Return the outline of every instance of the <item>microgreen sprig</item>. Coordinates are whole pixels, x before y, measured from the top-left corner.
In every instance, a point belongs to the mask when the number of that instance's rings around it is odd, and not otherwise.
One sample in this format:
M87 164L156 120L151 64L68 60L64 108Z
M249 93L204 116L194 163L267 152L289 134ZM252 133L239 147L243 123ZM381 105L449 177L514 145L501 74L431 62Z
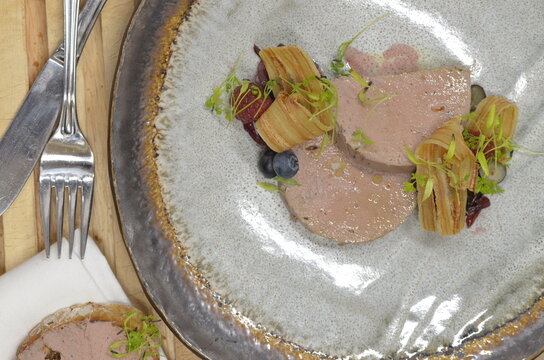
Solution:
M257 182L256 184L265 190L271 192L278 192L283 193L283 191L281 191L277 184L275 184L267 182Z
M359 93L358 97L360 102L364 104L368 104L371 103L376 102L380 103L393 97L394 96L386 93L376 87L372 86L372 82L366 82L357 72L350 68L349 73L363 88ZM369 88L379 93L382 96L372 99L367 99L367 95Z
M279 187L277 184L275 184L267 182L257 182L257 185L268 191L284 193ZM285 184L289 186L298 186L302 185L295 180L296 179L290 178L285 178L278 176L275 177L270 180L278 181L277 182Z
M487 177L478 176L476 184L475 193L490 194L504 193L504 189L501 188L496 181L489 180Z
M335 75L340 76L350 76L350 73L345 71L347 66L347 65L344 61L345 54L348 47L365 32L369 29L379 21L388 16L390 14L386 14L369 23L364 27L353 37L349 40L345 42L341 43L337 50L336 55L330 64L331 69Z
M301 82L292 83L287 80L283 79L283 81L291 86L292 92L302 95L302 101L314 109L308 121L314 121L322 114L329 111L331 115L331 123L328 125L332 133L325 132L322 137L320 147L316 157L320 156L329 142L330 138L334 138L334 132L336 128L336 124L338 103L338 92L336 87L331 81L324 77L311 76ZM316 81L320 81L320 91L314 92L308 90L310 84Z
M230 121L235 118L234 112L231 103L230 95L234 89L242 84L236 75L236 71L239 63L239 60L238 63L234 70L230 73L224 81L214 89L211 96L207 99L205 103L205 107L209 109L213 112L218 115L223 115L226 119Z
M336 88L331 81L324 77L311 76L301 82L292 83L284 79L283 81L291 86L291 92L301 94L302 96L302 100L311 107L316 110L309 119L309 121L313 121L320 115L325 112L333 110L337 107L338 101L338 93ZM314 82L318 80L321 84L321 91L315 92L308 90L310 83ZM335 124L336 116L335 112L332 117L333 119L333 124L331 124L331 129Z
M502 119L496 112L496 107L494 103L489 107L489 112L484 125L486 132L492 136L486 136L481 128L477 127L477 131L471 132L465 129L462 133L466 144L475 154L478 163L483 172L483 176L478 176L476 186L475 193L489 194L502 193L504 190L498 186L496 182L488 179L490 172L490 161L496 168L499 163L508 166L508 163L511 159L511 154L514 149L519 147L512 142L511 138L505 138L503 132L503 124ZM474 115L468 114L469 121L474 120Z
M453 157L455 153L455 139L452 139L448 147L448 151L443 157L443 161L441 162L427 161L419 158L407 147L405 147L407 158L415 165L425 165L438 170L446 174L454 186L460 186L465 181L469 179L470 175L468 174L461 178L457 177L453 170L450 169L450 161ZM404 190L407 192L414 192L416 189L414 182L424 190L422 201L427 200L430 196L434 187L434 180L427 175L414 173L411 178L411 181L404 183Z
M224 116L227 120L231 121L235 119L237 115L244 111L260 99L265 99L270 95L277 83L274 79L266 82L263 90L258 86L251 84L249 80L240 80L236 75L238 64L235 68L227 77L223 82L214 89L211 96L205 101L205 107L209 109L216 114ZM252 100L241 107L241 105L249 94L253 96ZM262 101L256 114L261 112L264 101ZM234 90L238 87L240 87L235 99L234 97Z
M129 326L130 321L137 316L136 312L125 313L124 327L123 327L127 340L118 341L110 345L109 349L112 356L116 358L123 358L135 352L143 359L154 356L158 356L158 349L160 346L160 333L158 328L152 324L157 320L154 320L152 316L145 316L140 319L142 323L141 329L135 328Z
M362 130L357 130L353 132L352 136L352 140L357 141L359 141L366 145L370 145L374 144L374 140L373 142Z

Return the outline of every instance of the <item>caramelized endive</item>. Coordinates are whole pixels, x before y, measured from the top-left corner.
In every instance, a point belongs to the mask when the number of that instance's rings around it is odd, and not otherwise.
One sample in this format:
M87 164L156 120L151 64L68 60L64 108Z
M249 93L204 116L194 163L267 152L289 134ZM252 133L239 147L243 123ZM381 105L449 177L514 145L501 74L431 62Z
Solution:
M417 160L416 176L423 181L417 181L419 216L420 223L423 229L437 232L443 235L451 235L459 233L463 229L465 222L465 213L467 198L467 190L473 191L476 183L478 166L474 155L465 143L462 134L461 117L455 117L448 121L417 147L415 153ZM427 191L432 187L431 192Z
M319 72L312 59L300 48L296 46L283 46L263 49L259 54L265 66L270 80L274 80L279 84L272 89L276 100L256 122L256 128L259 134L269 147L276 152L282 152L323 134L333 129L335 125L330 101L323 101L323 96L327 90Z
M501 121L500 126L502 129L501 139L509 139L513 136L516 129L519 111L517 106L503 97L497 96L488 96L479 103L474 113L474 119L467 124L466 129L470 132L484 135L488 138L493 138L497 141L498 135L493 133L496 130L491 126L486 126L491 112L494 111L494 115L498 117Z

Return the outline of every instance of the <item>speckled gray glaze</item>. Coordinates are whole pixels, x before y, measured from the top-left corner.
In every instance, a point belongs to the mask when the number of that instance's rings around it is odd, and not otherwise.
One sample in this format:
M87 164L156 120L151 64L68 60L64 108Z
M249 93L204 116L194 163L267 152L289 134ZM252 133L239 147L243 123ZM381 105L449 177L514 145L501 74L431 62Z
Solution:
M254 43L263 46L281 43L301 45L325 68L339 43L347 39L364 25L385 12L392 13L353 44L366 52L381 52L394 43L409 43L420 52L420 67L427 68L443 65L457 65L471 69L474 82L483 85L488 93L504 95L517 102L522 111L516 141L527 148L544 150L543 82L544 66L544 4L540 1L505 2L483 1L467 6L445 1L336 1L287 1L202 1L193 9L191 17L182 24L168 70L156 125L162 135L157 143L159 175L169 216L192 261L215 289L243 314L273 332L301 346L337 356L357 358L399 358L444 351L495 329L529 308L544 290L543 270L544 236L544 186L542 182L544 157L516 151L504 186L506 193L492 197L492 207L483 212L474 227L455 237L441 237L420 230L415 215L394 232L369 244L340 246L312 234L291 219L279 195L265 192L254 184L263 180L256 168L258 150L238 123L229 124L205 110L202 104L213 88L224 79L242 53L240 77L252 77L257 60L251 50ZM130 196L118 183L128 181L127 161L115 155L134 148L121 135L130 122L123 108L114 112L113 153L121 215L134 222L140 210L129 210ZM166 294L153 283L145 284L156 292L155 301L160 308ZM124 225L128 244L135 238L133 223ZM485 357L512 356L508 349L479 355ZM538 351L534 346L521 348L526 356ZM542 329L538 323L533 329L535 340ZM191 282L179 274L181 287ZM176 310L170 309L164 314L173 319ZM182 333L183 325L177 322L173 326ZM143 270L154 272L149 263ZM165 241L158 232L157 243ZM141 260L133 253L136 265ZM529 343L531 336L521 335ZM139 231L148 232L142 224Z

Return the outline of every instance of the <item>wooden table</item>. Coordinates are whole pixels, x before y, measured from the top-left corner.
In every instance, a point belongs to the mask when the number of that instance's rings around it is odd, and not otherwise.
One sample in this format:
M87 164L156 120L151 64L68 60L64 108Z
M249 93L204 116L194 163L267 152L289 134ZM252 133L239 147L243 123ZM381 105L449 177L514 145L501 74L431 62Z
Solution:
M152 309L143 292L122 240L114 206L109 179L107 150L110 97L120 49L125 31L139 0L108 0L83 52L78 69L78 113L81 126L95 153L97 178L90 233L108 260L111 267L134 305L150 313ZM0 80L0 137L5 132L34 79L49 56L56 48L63 36L63 0L0 0L0 13L2 17L0 24L0 62L2 69ZM34 173L14 204L0 219L0 275L23 262L44 248L39 209L37 179ZM163 324L161 328L164 339L164 347L170 359L183 360L199 359L178 340Z

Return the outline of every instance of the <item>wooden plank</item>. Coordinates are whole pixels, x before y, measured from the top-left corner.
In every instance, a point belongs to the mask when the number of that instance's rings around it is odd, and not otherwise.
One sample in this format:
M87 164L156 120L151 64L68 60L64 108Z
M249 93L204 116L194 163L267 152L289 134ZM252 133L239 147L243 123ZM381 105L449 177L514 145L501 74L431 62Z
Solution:
M45 2L42 0L25 0L25 34L27 58L28 78L29 84L32 84L43 66L49 57L47 37L47 23ZM42 227L40 215L39 190L39 186L34 186L35 190L35 194L34 211L36 219L36 238L38 252L44 248L44 244ZM29 180L37 184L39 180L39 175L37 170L31 176Z
M34 80L49 57L48 43L47 38L47 23L45 2L42 0L25 0L25 30L26 50L28 71L29 83L32 84Z
M63 38L63 0L45 0L46 15L47 21L47 37L49 53L53 53L57 48Z
M26 59L26 52L24 38L24 3L16 0L0 1L0 12L2 15L2 21L0 21L0 41L3 49L9 49L9 51L0 51L0 60L2 64L3 72L0 78L0 135L1 137L10 124L20 102L26 92L28 85L28 79L26 65L23 59Z
M103 45L102 41L101 20L98 20L88 40L79 63L79 77L80 85L78 95L78 112L81 128L92 148L95 156L95 187L90 231L90 235L95 239L108 260L111 266L115 271L115 241L121 238L117 222L109 178L108 147L109 121L109 94L105 89L105 67L102 53Z
M3 232L3 223L0 218L0 275L4 274L6 270L5 269L5 253L4 249Z
M25 2L12 0L0 2L0 11L2 18L0 25L0 42L4 48L9 50L0 53L0 62L3 66L3 75L0 79L0 134L1 136L9 125L29 87L29 79L26 58L25 23ZM36 238L34 181L28 181L15 202L2 218L3 226L3 245L5 260L5 270L8 271L33 255L37 250Z
M114 2L110 1L106 3L101 17L102 33L102 44L103 42L102 54L105 65L104 80L105 86L104 91L111 94L120 49L125 32L135 7L133 0L119 0ZM115 266L118 278L129 298L135 304L139 304L142 308L150 310L151 306L146 299L130 259L119 230L119 236L113 239L115 258ZM112 201L112 208L114 209L114 204Z
M103 26L102 31L103 43L108 45L103 48L104 60L106 64L105 81L107 88L111 91L117 67L120 49L121 48L125 33L132 15L136 8L134 0L118 0L116 1L108 1L105 6L101 18Z
M176 338L176 342L175 353L173 359L178 360L198 360L201 358L196 355L180 341ZM172 336L174 336L173 333Z

